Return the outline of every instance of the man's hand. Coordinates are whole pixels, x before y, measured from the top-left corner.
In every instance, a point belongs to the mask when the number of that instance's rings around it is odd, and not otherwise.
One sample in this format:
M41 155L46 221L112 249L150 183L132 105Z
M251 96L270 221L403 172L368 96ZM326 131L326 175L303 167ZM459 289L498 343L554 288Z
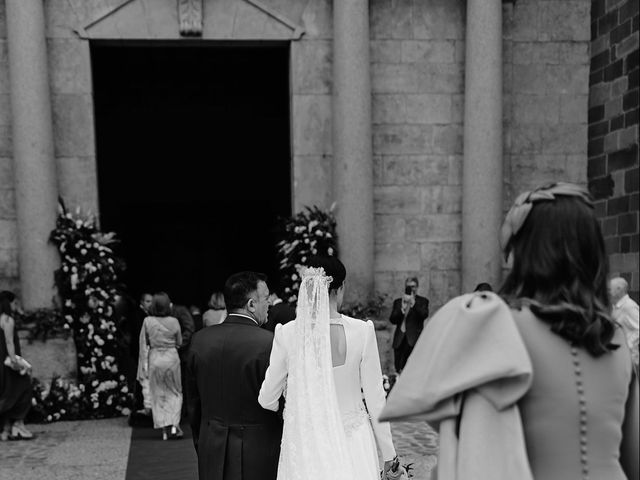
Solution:
M402 313L406 315L406 314L415 304L415 296L412 294L404 294L402 298L401 309Z

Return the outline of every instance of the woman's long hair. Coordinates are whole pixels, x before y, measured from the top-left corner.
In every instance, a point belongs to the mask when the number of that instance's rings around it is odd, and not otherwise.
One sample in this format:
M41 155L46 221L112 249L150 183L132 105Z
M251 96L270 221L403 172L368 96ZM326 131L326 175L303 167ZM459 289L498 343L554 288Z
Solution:
M9 291L0 291L0 314L5 314L11 317L14 313L11 303L16 299L16 295Z
M615 328L610 316L610 303L607 287L608 265L602 233L593 209L578 197L559 196L555 200L536 202L519 232L511 241L513 257L513 266L499 293L513 306L518 307L525 305L541 320L551 325L551 330L574 344L583 346L594 356L599 356L618 347L611 344Z

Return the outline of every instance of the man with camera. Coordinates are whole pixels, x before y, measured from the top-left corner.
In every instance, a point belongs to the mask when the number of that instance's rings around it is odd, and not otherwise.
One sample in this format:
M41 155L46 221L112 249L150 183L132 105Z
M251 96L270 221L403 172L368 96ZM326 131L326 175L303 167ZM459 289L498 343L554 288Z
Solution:
M403 296L394 301L392 311L390 317L390 322L396 326L393 342L392 346L394 350L394 364L397 374L402 371L413 348L424 327L424 323L429 314L429 302L427 298L417 295L417 291L419 284L417 277L409 277L405 283L405 291Z

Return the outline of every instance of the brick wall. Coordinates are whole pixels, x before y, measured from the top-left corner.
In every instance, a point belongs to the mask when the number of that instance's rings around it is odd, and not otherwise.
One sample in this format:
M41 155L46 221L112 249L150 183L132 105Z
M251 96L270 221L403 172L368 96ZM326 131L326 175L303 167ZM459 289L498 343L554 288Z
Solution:
M590 191L597 200L597 209L605 237L612 275L621 275L628 280L632 297L638 302L639 281L638 270L639 232L638 217L639 203L638 150L639 36L639 5L637 0L593 0L591 8L591 55L589 113L588 177Z

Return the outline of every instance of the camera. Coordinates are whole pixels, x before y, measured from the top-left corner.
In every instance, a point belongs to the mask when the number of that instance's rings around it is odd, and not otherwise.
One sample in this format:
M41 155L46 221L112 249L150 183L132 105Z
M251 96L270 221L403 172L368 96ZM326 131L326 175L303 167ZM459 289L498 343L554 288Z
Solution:
M411 295L413 294L413 290L411 286L406 286L404 291L405 295Z

